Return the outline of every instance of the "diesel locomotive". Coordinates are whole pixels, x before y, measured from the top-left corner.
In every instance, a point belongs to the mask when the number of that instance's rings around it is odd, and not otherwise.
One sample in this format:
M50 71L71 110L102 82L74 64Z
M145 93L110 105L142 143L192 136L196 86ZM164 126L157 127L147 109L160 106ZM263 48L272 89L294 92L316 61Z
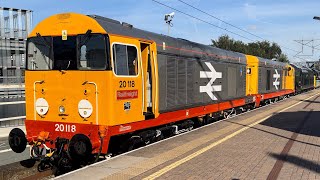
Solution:
M19 153L25 150L27 144L30 145L30 157L40 160L39 171L49 167L56 167L60 173L81 165L97 161L100 156L124 152L146 144L160 140L170 135L182 133L221 117L227 117L232 114L254 108L266 103L280 99L306 89L313 89L314 77L309 70L287 64L249 55L228 51L182 39L162 35L138 29L129 24L95 15L85 15L74 13L65 13L51 16L39 23L28 36L27 45L27 69L25 75L26 111L26 134L20 129L13 129L9 135L9 143L13 151Z

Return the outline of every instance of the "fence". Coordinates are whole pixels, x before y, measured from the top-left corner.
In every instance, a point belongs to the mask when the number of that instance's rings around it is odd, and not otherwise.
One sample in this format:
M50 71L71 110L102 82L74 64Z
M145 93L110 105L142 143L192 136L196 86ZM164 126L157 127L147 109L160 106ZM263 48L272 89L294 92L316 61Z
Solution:
M7 85L0 84L0 128L12 126L17 126L24 125L25 113L26 115L25 108L25 89L23 84Z

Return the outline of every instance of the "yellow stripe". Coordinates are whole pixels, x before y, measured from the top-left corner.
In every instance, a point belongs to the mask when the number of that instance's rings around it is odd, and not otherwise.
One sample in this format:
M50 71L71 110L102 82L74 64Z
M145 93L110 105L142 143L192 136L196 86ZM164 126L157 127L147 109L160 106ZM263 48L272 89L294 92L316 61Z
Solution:
M195 152L188 156L167 166L160 170L143 179L144 180L154 179L159 177L164 174L180 165L190 160L203 153L220 144L235 136L244 131L264 121L273 115L269 115L261 120L251 124L227 136L220 140L213 143L206 147L199 150L200 151ZM278 113L285 111L303 102L304 101L301 101L281 110ZM308 100L319 94L319 93L316 94L306 99L307 100Z

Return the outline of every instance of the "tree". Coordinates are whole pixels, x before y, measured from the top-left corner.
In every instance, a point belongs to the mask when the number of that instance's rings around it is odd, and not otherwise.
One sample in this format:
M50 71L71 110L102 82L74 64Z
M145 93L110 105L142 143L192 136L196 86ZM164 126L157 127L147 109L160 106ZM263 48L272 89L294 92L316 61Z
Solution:
M280 62L289 63L289 61L287 55L283 54L280 54L280 55L277 60Z
M235 40L231 39L230 39L228 35L223 35L222 37L221 35L217 41L212 40L213 46L228 50L233 50L232 46L234 43L233 41Z
M218 38L218 40L212 40L212 46L228 50L252 55L257 56L268 59L274 59L274 58L281 62L289 62L288 57L284 54L283 54L281 49L279 45L275 43L270 44L270 42L266 41L259 41L246 44L241 41L237 40L237 41L231 38L227 35L223 35Z

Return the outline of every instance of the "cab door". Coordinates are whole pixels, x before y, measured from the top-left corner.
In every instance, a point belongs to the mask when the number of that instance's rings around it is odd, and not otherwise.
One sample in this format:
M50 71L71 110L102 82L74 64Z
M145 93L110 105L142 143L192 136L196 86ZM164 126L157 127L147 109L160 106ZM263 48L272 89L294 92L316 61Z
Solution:
M116 125L129 123L144 120L143 111L144 94L143 89L144 85L142 79L143 77L141 61L141 54L139 48L139 41L132 39L125 38L121 37L110 37L111 47L110 46L112 65L112 69L113 73L111 86L113 94L110 98L112 99L114 103L110 104L112 108L112 112L113 116L110 120L111 125ZM130 128L129 126L124 128Z
M159 113L158 112L158 73L157 68L158 70L157 64L156 43L154 42L149 42L141 41L140 46L141 52L141 56L143 71L143 80L145 85L144 88L144 110L143 114L144 114L146 120L148 119L152 119L158 117Z

